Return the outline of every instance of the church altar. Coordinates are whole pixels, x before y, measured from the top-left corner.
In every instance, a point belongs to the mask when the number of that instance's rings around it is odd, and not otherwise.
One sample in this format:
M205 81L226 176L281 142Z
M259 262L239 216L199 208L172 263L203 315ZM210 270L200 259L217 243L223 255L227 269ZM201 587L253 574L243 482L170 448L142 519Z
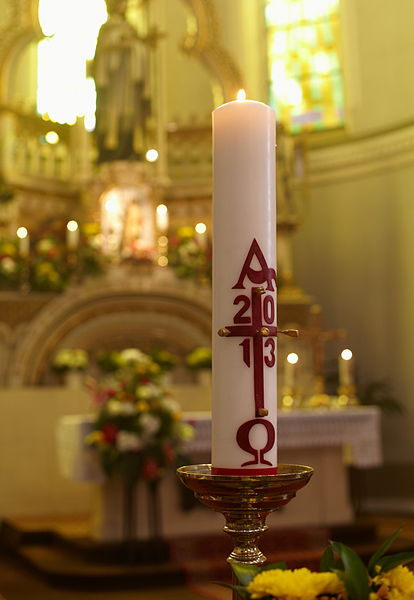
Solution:
M299 525L333 525L350 523L353 519L353 511L348 484L347 465L364 468L380 465L382 460L380 430L380 410L374 407L357 407L344 410L300 410L279 413L279 454L281 463L307 464L316 470L310 484L283 510L270 516L268 523L272 527L289 527ZM66 479L94 484L94 504L91 534L100 539L119 539L122 529L122 497L121 488L105 482L91 450L85 447L83 441L89 430L91 417L78 415L62 417L58 425L58 453L61 472ZM216 527L220 528L221 516L208 510L197 504L188 512L180 509L180 492L173 475L168 475L161 485L161 508L164 534L169 537L187 533L205 533ZM211 421L209 412L186 412L184 418L195 427L195 438L188 443L186 449L191 463L210 462ZM146 520L141 518L137 532L138 537L148 536ZM138 491L138 505L145 505L144 490Z
M92 515L91 532L97 538L113 538L119 535L121 508L119 493L109 494L107 484L98 481L96 465L83 446L83 435L88 425L88 415L91 411L90 398L84 390L73 390L62 387L1 388L2 417L0 424L0 471L5 482L0 499L0 517ZM298 525L350 523L354 517L349 493L347 468L350 463L358 468L367 468L381 464L380 410L374 407L358 407L342 410L279 412L279 461L285 463L307 464L316 470L310 484L283 510L272 515L268 520L270 527L290 527ZM161 484L161 504L164 535L171 537L191 532L198 533L220 531L223 524L223 517L197 503L189 510L182 510L182 487L172 472ZM208 413L200 410L210 391L199 386L185 385L173 388L175 398L181 400L187 419L195 425L197 434L188 448L193 463L210 462L210 424ZM138 535L148 536L146 514L147 500L144 488L140 489L138 503ZM198 411L190 411L191 406Z

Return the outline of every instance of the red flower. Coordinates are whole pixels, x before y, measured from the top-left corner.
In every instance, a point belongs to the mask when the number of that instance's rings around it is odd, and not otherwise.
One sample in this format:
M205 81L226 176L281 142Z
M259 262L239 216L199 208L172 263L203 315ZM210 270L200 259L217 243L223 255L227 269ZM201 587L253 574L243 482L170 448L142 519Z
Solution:
M148 377L141 377L139 380L141 385L146 385L150 383L151 383L151 379Z
M116 395L116 394L115 390L111 389L107 389L99 390L101 389L97 389L93 391L93 399L94 403L99 405L103 404L108 400Z
M116 425L112 424L108 424L104 425L102 429L102 433L104 438L104 441L110 444L111 444L115 443L119 429Z
M168 463L172 463L174 461L175 457L175 453L173 448L171 444L167 443L165 443L163 447L163 453L165 458Z
M152 458L149 458L145 463L143 469L143 474L144 478L150 481L157 479L160 475L160 468L156 460Z

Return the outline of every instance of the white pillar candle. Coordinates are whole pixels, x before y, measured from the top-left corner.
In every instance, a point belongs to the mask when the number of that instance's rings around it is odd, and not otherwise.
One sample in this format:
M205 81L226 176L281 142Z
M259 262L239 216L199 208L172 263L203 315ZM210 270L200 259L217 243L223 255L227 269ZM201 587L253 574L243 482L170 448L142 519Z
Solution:
M164 233L168 231L169 219L168 210L167 205L161 204L156 207L156 222L157 228L160 233Z
M276 286L275 127L275 116L272 108L259 102L248 100L239 100L219 106L213 113L213 156L214 178L213 213L214 225L213 252L213 371L212 434L212 472L218 474L273 474L277 469L276 427L277 411L276 385Z
M18 227L16 234L18 238L18 245L19 255L22 257L28 257L30 250L30 237L28 231L26 227Z
M207 232L206 234L207 229L206 225L201 222L196 224L195 229L195 237L201 249L205 249L207 242Z
M74 220L70 220L67 224L66 239L67 247L72 250L76 249L79 243L79 235L80 235L78 223Z
M348 349L344 349L341 353L339 360L339 386L350 386L354 384L353 375L353 356L352 351Z

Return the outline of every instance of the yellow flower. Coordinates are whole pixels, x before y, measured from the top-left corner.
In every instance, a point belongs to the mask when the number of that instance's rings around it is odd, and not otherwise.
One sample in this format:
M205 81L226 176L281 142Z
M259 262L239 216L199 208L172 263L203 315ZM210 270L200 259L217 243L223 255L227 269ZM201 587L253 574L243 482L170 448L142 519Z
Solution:
M85 441L86 443L91 445L98 444L102 443L104 438L102 433L103 432L95 430L97 431L93 431L90 433L85 437Z
M14 256L16 253L16 249L14 245L12 243L8 242L4 242L0 247L0 254L5 254L10 256Z
M187 423L181 422L177 422L176 427L176 433L178 438L183 441L191 441L194 437L194 427Z
M385 586L388 590L387 600L414 600L414 575L406 566L398 566L398 567L374 577L373 581L374 585Z
M100 229L99 225L95 223L85 223L82 228L84 233L88 236L90 236L95 235L99 233Z
M278 598L278 600L315 600L318 595L327 594L345 594L345 589L340 579L333 573L314 573L305 568L291 570L283 570L277 569L260 572L249 584L247 589L253 599L258 599L269 595Z
M188 226L181 226L177 231L178 236L182 239L195 237L194 236L194 230L192 227Z
M145 412L149 410L149 404L146 402L141 400L141 401L136 402L136 405L135 405L138 412Z

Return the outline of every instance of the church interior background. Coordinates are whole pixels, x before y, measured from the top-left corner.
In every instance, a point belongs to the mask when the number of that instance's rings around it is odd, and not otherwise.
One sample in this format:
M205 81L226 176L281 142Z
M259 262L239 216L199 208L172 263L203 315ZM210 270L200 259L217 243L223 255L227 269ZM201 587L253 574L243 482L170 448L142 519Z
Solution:
M120 496L93 474L86 458L72 455L91 414L91 383L105 377L105 368L116 353L136 347L168 371L164 376L187 422L196 427L191 459L208 461L208 425L210 405L212 202L211 111L245 88L247 97L273 105L277 116L278 321L282 327L300 329L301 337L278 340L278 404L285 435L280 458L301 463L314 460L321 488L338 476L338 513L328 503L314 512L298 501L296 513L286 510L285 525L351 522L356 510L413 513L414 406L412 369L414 284L413 197L414 191L414 78L409 67L414 61L411 0L390 3L367 0L129 0L17 0L0 0L0 429L0 519L92 514L94 537L112 539L120 535ZM166 535L220 531L218 516L177 510L174 519L163 518ZM356 467L357 490L349 490L347 464ZM177 496L172 475L165 488ZM137 529L150 536L143 521Z

